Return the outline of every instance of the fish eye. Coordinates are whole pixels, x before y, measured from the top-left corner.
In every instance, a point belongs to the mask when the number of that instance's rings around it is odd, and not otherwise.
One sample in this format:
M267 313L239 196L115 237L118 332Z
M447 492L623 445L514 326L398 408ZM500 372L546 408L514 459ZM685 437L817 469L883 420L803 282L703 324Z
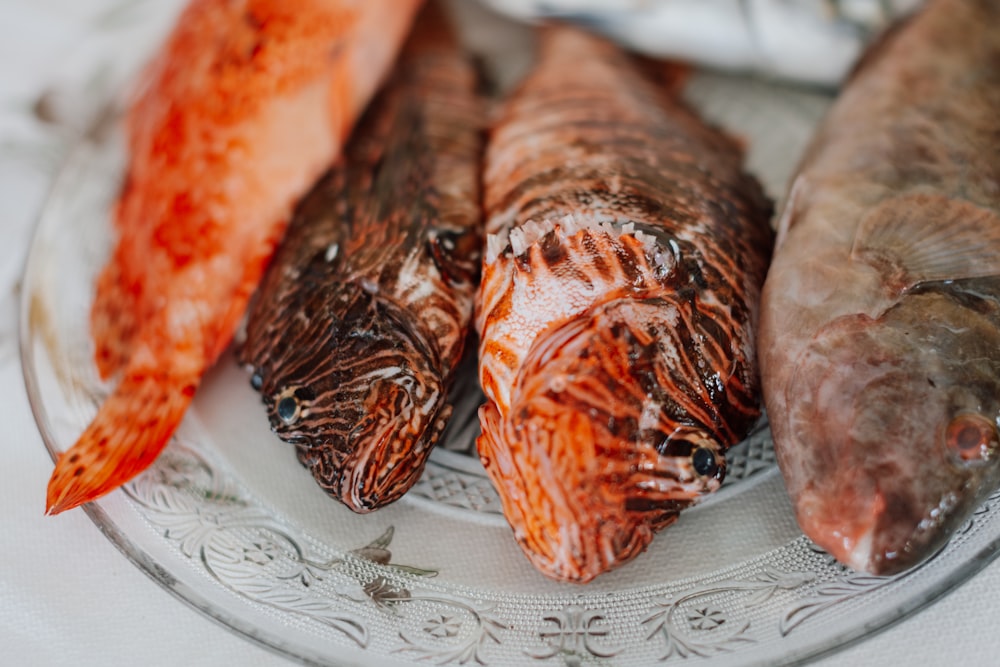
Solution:
M691 460L694 471L700 476L707 477L713 477L719 472L719 467L714 452L708 448L704 447L699 447L691 454Z
M298 401L294 395L286 395L278 401L276 408L277 414L280 419L287 424L292 424L299 417L299 406Z
M725 461L718 456L715 447L711 446L712 441L699 429L690 428L686 429L680 428L661 440L656 447L658 453L663 456L679 459L686 459L690 464L692 470L699 478L716 480L721 482L725 474Z
M996 426L989 420L979 415L971 414L962 414L955 417L948 425L945 432L945 441L949 450L955 454L964 462L984 462L989 460L993 457L1000 445Z

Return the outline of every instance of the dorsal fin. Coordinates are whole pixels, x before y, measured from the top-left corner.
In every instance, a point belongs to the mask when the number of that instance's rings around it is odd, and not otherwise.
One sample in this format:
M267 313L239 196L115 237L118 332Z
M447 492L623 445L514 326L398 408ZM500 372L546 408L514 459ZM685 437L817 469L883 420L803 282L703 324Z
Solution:
M919 283L947 280L956 280L1000 275L1000 214L969 202L932 194L908 194L885 200L866 214L859 225L851 254L852 259L866 262L884 272L888 281L901 292Z

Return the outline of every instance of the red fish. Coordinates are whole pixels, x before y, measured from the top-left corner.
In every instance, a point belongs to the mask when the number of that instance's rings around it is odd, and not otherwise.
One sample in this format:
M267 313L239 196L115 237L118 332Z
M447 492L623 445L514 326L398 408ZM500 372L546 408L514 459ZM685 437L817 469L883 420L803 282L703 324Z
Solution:
M144 470L158 455L181 420L205 371L227 346L291 213L294 203L338 153L347 133L393 61L420 0L194 0L185 10L166 44L149 68L126 121L130 163L116 211L117 245L98 281L91 321L98 368L104 378L117 377L119 383L77 442L59 458L48 487L47 510L52 515L102 496Z
M566 27L544 30L539 65L508 102L489 142L484 174L488 240L476 321L481 335L480 380L488 401L480 410L479 452L522 549L541 572L560 580L584 582L637 556L657 531L677 519L679 510L722 485L726 448L742 439L759 416L758 381L754 350L757 301L771 247L770 206L756 181L741 170L742 154L736 142L702 122L678 100L644 78L628 58L609 43Z

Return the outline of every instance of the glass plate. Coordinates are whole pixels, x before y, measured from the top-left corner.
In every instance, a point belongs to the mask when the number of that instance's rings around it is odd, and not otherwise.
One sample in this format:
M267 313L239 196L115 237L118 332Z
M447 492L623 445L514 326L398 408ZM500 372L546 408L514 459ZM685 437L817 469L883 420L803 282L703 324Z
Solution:
M260 400L229 353L209 373L178 433L154 465L131 483L85 509L111 541L158 583L220 623L288 657L315 664L645 665L694 661L722 665L793 663L845 645L921 607L979 570L994 555L1000 529L995 495L935 558L905 575L886 578L856 573L839 565L800 534L774 464L766 423L731 453L729 478L721 490L659 535L648 551L631 563L585 586L554 583L535 571L521 553L499 511L498 500L471 448L478 427L473 413L480 400L470 368L463 375L458 408L444 445L435 451L420 482L402 501L371 515L356 516L323 494L286 444L271 434ZM24 277L21 328L22 362L30 400L43 439L53 456L71 445L109 389L95 376L87 324L92 284L110 249L109 208L121 181L124 159L121 132L112 121L107 132L94 134L73 153L54 185L36 231ZM734 76L698 74L688 86L688 96L705 114L748 140L750 166L773 194L779 193L829 98Z

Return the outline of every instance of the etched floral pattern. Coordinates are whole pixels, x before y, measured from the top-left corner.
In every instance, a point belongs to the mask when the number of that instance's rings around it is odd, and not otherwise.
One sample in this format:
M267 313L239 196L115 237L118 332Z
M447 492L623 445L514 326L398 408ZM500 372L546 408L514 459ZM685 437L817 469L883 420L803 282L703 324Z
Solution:
M495 615L495 606L490 604L480 604L445 596L414 595L410 600L430 602L440 607L449 607L454 611L449 614L437 614L426 620L423 629L423 635L449 642L439 641L432 644L402 631L398 635L405 645L397 649L395 653L411 655L419 660L427 660L439 665L452 664L464 665L474 662L481 665L488 665L487 646L502 643L501 634L510 627ZM468 621L462 620L456 613L467 617Z
M440 614L438 616L428 619L423 629L427 634L437 638L452 638L457 636L463 624L452 615Z
M723 611L711 606L696 607L688 616L687 620L691 628L697 630L713 630L727 622Z
M731 617L717 605L725 601L730 608L738 597L738 608L745 610L763 604L781 591L793 591L813 580L815 575L805 572L782 572L768 568L763 570L756 579L745 581L726 581L699 586L659 602L654 606L655 610L642 620L651 629L646 639L663 638L666 649L658 658L665 661L675 658L708 657L714 654L736 651L741 645L758 641L751 632L751 621L745 618L746 614Z
M547 648L535 651L526 649L525 653L537 659L545 659L560 655L565 662L579 664L580 660L590 657L609 658L621 652L621 647L608 647L605 643L610 632L605 614L599 611L582 607L578 605L571 605L542 618L551 626L541 630L538 635Z

